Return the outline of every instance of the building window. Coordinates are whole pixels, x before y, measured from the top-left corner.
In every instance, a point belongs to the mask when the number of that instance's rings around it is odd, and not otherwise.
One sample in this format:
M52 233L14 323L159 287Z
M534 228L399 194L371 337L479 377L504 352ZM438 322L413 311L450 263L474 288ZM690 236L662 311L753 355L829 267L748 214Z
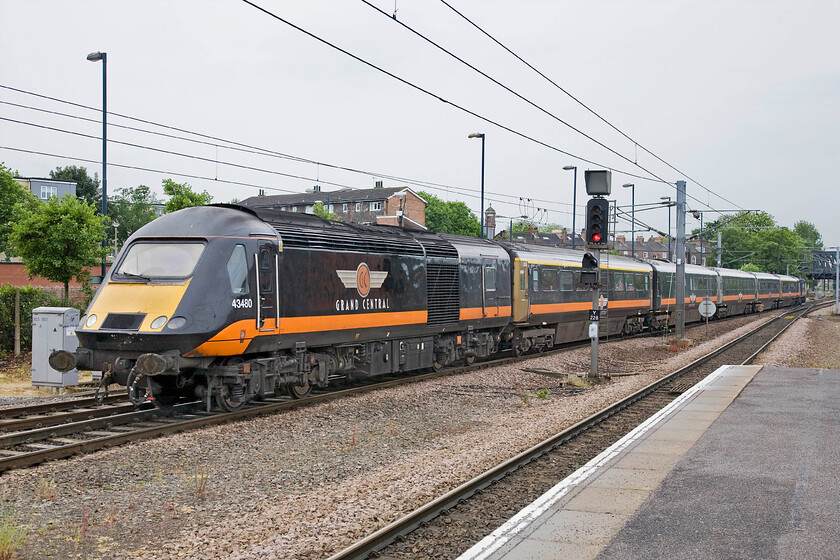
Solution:
M696 256L692 256L691 259L691 264L696 264Z
M51 186L41 185L41 191L40 198L44 200L48 199L52 196L57 196L57 186Z
M643 252L643 258L648 258L648 252Z
M378 211L382 210L382 202L380 201L370 202L370 211Z
M297 212L297 208L296 206L292 206L291 209L292 212Z
M348 210L348 204L346 203L345 202L342 206L342 211L346 213Z
M357 203L359 202L355 203L355 211L357 212L361 211L361 203Z

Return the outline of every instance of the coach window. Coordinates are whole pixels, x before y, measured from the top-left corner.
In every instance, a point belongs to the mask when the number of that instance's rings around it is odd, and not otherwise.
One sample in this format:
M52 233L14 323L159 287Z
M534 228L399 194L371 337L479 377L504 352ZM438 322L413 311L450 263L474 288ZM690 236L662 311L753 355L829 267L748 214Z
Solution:
M560 277L561 289L564 291L573 291L574 285L574 281L573 276L571 271L560 271Z
M519 287L520 291L525 291L525 270L520 270L519 273L520 282L520 286Z
M540 288L539 281L540 283L540 275L539 268L534 267L532 273L532 287L534 292L538 292Z
M647 292L647 276L638 273L634 275L635 279L635 287L637 292Z
M230 282L232 292L235 294L247 294L249 291L247 261L245 249L243 245L239 244L235 246L227 264L227 270Z
M635 289L635 285L634 278L632 273L626 273L625 278L625 289L628 291L634 291Z
M484 267L485 291L496 291L496 270L494 266L488 266L490 265Z
M543 279L542 277L544 291L557 291L559 288L559 275L558 270L554 269L549 269L547 268L543 270Z
M614 291L624 291L625 287L624 280L624 274L617 272L612 272L613 282L613 287Z

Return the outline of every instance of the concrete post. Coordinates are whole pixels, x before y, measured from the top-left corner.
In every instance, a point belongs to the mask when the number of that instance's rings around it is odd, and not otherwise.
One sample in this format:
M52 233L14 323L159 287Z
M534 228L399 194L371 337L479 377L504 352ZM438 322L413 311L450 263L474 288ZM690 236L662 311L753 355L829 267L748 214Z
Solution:
M675 316L675 334L677 339L685 339L685 333L685 227L686 185L685 181L676 181L677 193L676 255L676 288L675 293L676 297Z

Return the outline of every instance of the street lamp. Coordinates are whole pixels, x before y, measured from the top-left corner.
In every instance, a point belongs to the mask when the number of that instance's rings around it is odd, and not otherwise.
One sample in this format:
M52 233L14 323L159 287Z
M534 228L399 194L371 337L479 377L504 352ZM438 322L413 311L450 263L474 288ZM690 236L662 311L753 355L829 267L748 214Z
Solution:
M574 170L573 200L572 215L573 219L572 236L572 249L575 249L576 233L575 217L576 215L576 174L577 166L564 166L562 170Z
M632 197L631 200L631 253L634 258L635 256L635 250L634 246L635 242L635 188L634 184L624 184L623 187L626 188L631 188Z
M119 223L115 221L114 223L113 221L114 233L114 260L116 260L117 252L117 235Z
M107 66L107 53L97 51L87 55L87 60L93 62L102 61L102 89L103 93L102 114L102 123L103 127L102 132L102 216L107 216L107 179L106 175L107 165ZM103 284L105 279L106 269L105 258L103 254L101 266L101 274ZM103 238L103 249L107 244L107 240Z
M668 260L671 261L672 254L671 253L671 208L673 205L672 200L670 196L659 197L665 202L659 204L667 205L668 209Z
M481 235L481 239L485 238L484 223L484 169L485 137L485 133L473 133L467 137L471 139L476 138L480 138L482 143L481 160L481 190L480 213Z

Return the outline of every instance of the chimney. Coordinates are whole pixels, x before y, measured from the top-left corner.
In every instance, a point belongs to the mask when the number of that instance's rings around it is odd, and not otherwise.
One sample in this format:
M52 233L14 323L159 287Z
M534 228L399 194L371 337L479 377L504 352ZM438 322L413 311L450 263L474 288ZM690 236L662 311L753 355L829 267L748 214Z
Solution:
M623 235L619 235L617 236L616 237L616 241L623 243L626 243L626 237Z
M383 188L383 181L379 180L378 180L376 181L375 182L375 187L373 188Z
M644 242L644 237L641 235L636 237L636 242Z

